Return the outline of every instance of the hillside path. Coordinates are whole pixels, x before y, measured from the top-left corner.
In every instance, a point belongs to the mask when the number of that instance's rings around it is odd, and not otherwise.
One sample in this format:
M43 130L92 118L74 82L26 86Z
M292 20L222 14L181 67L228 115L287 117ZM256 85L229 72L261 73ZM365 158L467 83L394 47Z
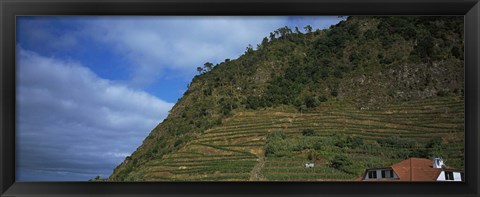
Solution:
M264 167L265 161L265 155L263 151L261 152L263 153L259 154L259 160L257 164L255 165L250 174L250 181L259 181L263 180L263 177L260 177L260 172L263 167Z

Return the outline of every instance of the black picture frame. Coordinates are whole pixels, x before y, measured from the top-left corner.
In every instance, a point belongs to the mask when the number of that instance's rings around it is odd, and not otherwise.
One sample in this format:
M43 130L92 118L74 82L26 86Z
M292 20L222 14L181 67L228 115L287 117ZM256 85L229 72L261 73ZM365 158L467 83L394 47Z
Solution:
M479 196L479 159L480 141L478 133L480 124L479 113L479 91L480 5L479 0L306 0L162 0L158 1L142 0L109 0L105 1L85 0L71 0L67 1L53 0L0 0L0 38L1 51L0 56L0 162L0 196L153 196L318 196L464 196ZM458 183L448 182L417 183L327 182L167 182L159 183L141 182L15 182L15 17L19 15L464 15L465 19L465 133L465 182Z

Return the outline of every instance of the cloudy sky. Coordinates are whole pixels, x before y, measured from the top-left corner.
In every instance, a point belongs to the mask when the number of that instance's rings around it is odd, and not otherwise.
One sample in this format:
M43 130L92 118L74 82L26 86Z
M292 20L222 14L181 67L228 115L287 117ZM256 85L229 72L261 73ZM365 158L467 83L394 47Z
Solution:
M151 130L167 116L170 109L183 94L190 81L197 72L196 67L201 66L206 62L219 63L227 58L234 59L240 56L249 44L255 46L272 31L284 26L301 28L309 24L315 29L323 29L342 20L336 16L324 17L225 17L220 16L196 17L42 17L22 16L17 18L17 91L16 95L17 123L17 181L85 181L96 176L108 177L114 168L136 149Z

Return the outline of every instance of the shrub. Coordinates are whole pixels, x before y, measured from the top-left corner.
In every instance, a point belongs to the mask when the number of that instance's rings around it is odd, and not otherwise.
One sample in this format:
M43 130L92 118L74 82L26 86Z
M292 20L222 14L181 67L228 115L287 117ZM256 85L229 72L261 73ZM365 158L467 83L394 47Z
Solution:
M437 96L444 97L449 95L450 94L449 91L445 90L440 90L437 92Z
M274 131L267 134L267 142L271 140L284 139L287 137L285 133L286 132L280 131Z
M316 107L320 105L320 102L318 98L316 97L307 97L305 100L305 104L307 108L312 108Z
M282 131L273 131L267 135L267 143L265 147L265 152L266 156L270 156L281 157L286 156L290 154L294 148L294 144L293 144L286 139L286 134Z
M346 142L347 146L351 148L355 148L360 147L364 145L364 141L360 138L351 136L348 136L346 140Z
M438 136L435 137L428 141L428 142L425 147L428 148L435 148L440 146L442 142L442 138Z
M330 96L337 97L338 95L338 91L335 87L335 89L332 89L330 93L332 95Z
M411 148L415 147L416 143L416 140L412 139L405 138L401 138L396 136L391 136L391 137L380 139L376 141L383 146L388 146L400 148Z
M401 149L395 150L394 154L391 155L391 158L396 159L406 159L411 156L412 152L408 149L402 148Z
M441 149L442 139L443 138L436 136L438 137L433 138L426 143L425 147L414 149L409 156L414 157L426 158L434 156L444 155Z
M414 150L410 153L410 157L427 158L429 157L430 153L430 151L428 149L424 148L418 148Z
M352 173L352 170L351 172L350 168L353 163L346 155L342 154L338 154L337 156L336 154L330 164L331 167L336 169L339 170L343 171L347 173Z
M183 139L179 138L181 139L176 140L174 144L175 147L177 147L181 144L183 143Z
M315 133L316 132L312 129L305 129L302 131L302 135L305 136L313 136Z
M317 140L314 142L312 147L316 150L322 150L323 145L322 141L318 140Z
M307 157L307 158L309 161L313 161L317 160L317 153L313 150L309 150Z
M230 108L226 107L224 107L223 109L223 113L226 117L227 116L231 114L231 112Z
M288 156L292 154L292 149L293 149L292 145L288 140L284 140L280 139L281 140L271 141L266 144L265 152L266 156L270 156L281 157Z

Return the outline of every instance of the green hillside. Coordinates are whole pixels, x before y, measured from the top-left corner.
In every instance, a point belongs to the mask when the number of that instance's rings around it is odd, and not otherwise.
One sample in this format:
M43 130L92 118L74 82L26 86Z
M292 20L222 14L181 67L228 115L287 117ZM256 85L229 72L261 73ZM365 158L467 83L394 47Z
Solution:
M463 165L463 99L458 97L437 98L412 102L401 102L376 109L361 110L348 105L328 104L321 106L315 111L299 114L295 109L277 108L254 111L250 110L238 112L233 117L226 119L222 125L208 130L197 139L193 140L178 150L163 157L149 161L139 169L135 175L140 180L152 181L157 180L274 180L350 180L358 177L367 168L386 166L410 156L425 157L436 155L448 158L448 163L461 169ZM345 156L344 160L348 165L335 167L331 164L339 160L338 155ZM305 168L303 163L313 161L318 165L314 168ZM274 140L276 134L285 136Z
M166 119L155 128L136 151L114 170L108 181L145 181L168 180L178 181L211 180L251 180L255 181L272 180L354 180L367 168L387 166L409 157L425 157L440 156L446 159L448 166L463 169L464 138L463 61L463 17L349 17L344 21L326 30L312 30L308 26L304 28L306 32L283 27L273 32L254 49L250 45L241 57L214 65L208 62L198 68L199 74L192 81L184 95L175 105ZM304 168L304 162L316 162L315 168Z

